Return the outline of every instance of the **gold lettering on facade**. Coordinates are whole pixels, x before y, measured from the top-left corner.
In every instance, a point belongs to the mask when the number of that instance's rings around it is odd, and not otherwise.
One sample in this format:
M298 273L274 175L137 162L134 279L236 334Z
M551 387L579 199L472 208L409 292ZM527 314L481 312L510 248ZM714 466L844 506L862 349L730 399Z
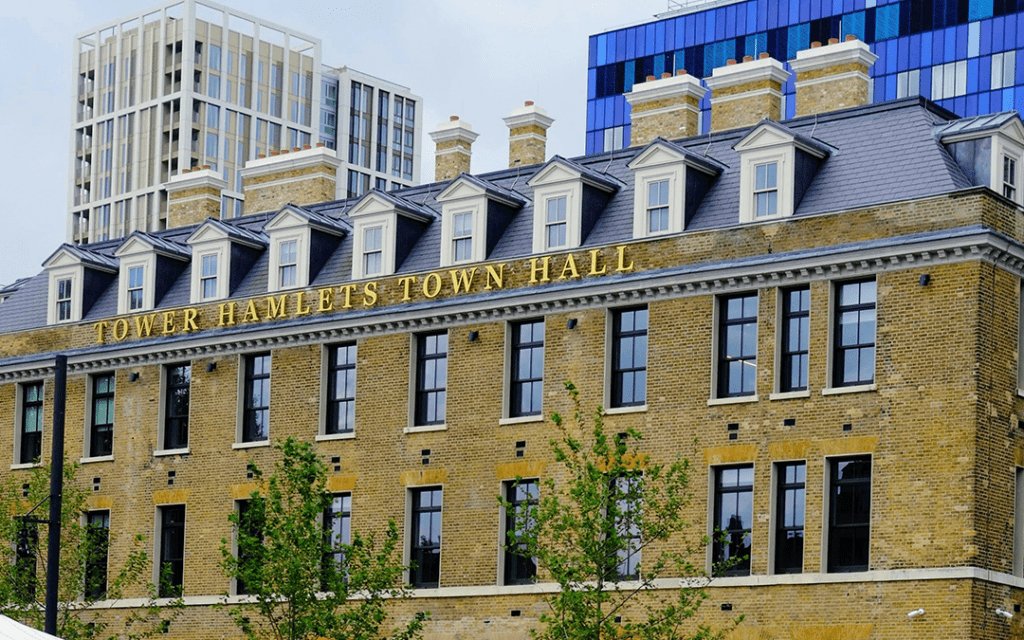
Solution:
M230 302L228 303L224 303L219 306L219 319L218 326L233 326L235 323L235 312L236 302Z
M600 270L598 270L600 249L594 249L590 251L590 270L589 275L594 276L607 274L607 267L602 265Z
M269 320L277 318L283 318L287 317L287 294L282 294L276 298L272 296L268 296L266 299L267 303L267 309L265 318Z
M372 282L365 283L363 289L363 305L366 307L373 307L378 298L377 289L377 281L370 281Z
M558 279L563 280L575 278L580 278L575 259L573 255L568 253L565 264Z
M135 321L137 336L140 337L148 337L151 335L155 320L156 320L156 313L143 316L136 316Z
M399 284L403 287L403 291L404 291L402 300L407 301L411 300L410 291L410 286L418 281L418 278L415 276L407 276L399 279Z
M324 313L332 311L334 307L333 296L333 289L329 288L325 288L318 291L319 296L318 313Z
M538 259L533 257L530 261L531 267L531 273L530 284L535 284L539 282L547 282L550 280L549 275L549 270L550 256L546 256L542 258L542 267L538 268ZM538 280L537 276L538 272L541 272L542 276Z
M174 311L163 312L163 335L168 335L173 334L176 330L174 324L175 317L177 312Z
M115 321L113 334L115 341L120 342L126 338L129 330L129 324L126 318L121 318Z
M429 273L424 279L422 290L425 297L432 299L438 295L442 286L442 278L436 273ZM433 293L430 292L432 286L431 284L432 280L435 284L433 286Z
M259 320L257 308L254 300L250 299L248 302L245 313L242 319L242 322L256 322Z
M498 289L503 289L504 268L505 270L506 263L500 263L497 270L491 265L486 265L487 277L485 288L487 290L492 290L492 280Z
M184 315L182 332L185 333L198 330L196 319L198 315L198 310L193 308L188 308L184 310Z
M458 294L464 289L466 293L469 293L474 278L477 271L477 267L471 267L470 269L452 270L450 272L454 293Z
M618 262L616 271L621 272L625 272L634 270L634 264L632 260L628 266L624 266L625 258L625 251L626 247L623 245L616 247Z
M106 321L95 322L94 325L97 331L97 343L103 343L104 337L104 331L110 324Z
M339 292L344 293L344 303L341 308L349 309L352 308L351 300L351 296L352 292L356 290L357 285L353 284L343 285L338 288Z
M312 314L312 309L311 305L307 304L304 306L304 296L305 292L301 291L296 293L296 311L295 316L298 317Z

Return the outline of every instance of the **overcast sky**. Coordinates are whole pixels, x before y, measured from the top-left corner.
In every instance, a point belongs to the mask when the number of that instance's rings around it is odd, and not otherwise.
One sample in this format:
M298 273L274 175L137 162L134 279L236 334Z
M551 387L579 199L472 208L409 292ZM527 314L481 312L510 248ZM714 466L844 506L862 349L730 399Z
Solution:
M309 0L227 0L223 4L322 39L324 64L346 66L405 85L424 98L423 181L433 179L433 144L426 134L451 115L459 115L481 135L473 147L473 173L506 168L508 129L500 119L530 99L556 119L549 133L548 155L575 156L585 152L586 77L588 36L608 29L645 21L667 9L667 0L553 1L525 0L431 0L376 2ZM41 264L65 239L72 83L71 58L73 36L87 29L158 4L144 0L10 1L0 9L4 33L0 43L0 140L5 145L0 162L0 286L41 271Z

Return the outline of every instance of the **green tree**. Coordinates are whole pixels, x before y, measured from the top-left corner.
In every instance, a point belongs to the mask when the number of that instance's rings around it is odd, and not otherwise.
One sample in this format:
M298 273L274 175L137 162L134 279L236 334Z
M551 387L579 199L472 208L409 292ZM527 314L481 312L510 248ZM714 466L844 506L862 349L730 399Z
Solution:
M144 548L145 536L136 535L125 561L116 572L107 568L108 529L103 522L88 524L86 508L88 493L76 484L78 464L65 462L61 517L60 564L58 587L57 635L66 640L94 640L118 638L133 640L150 637L166 629L183 607L181 600L157 601L157 588L146 580L152 565ZM39 630L44 628L45 616L48 525L24 522L23 517L35 507L32 517L45 519L49 514L50 470L47 463L32 470L30 476L7 477L0 484L0 602L6 615ZM93 607L97 602L141 597L145 600L141 606L120 611L124 616L110 614L108 606Z
M658 639L714 639L724 635L691 620L707 595L708 576L690 560L696 556L703 562L706 537L691 545L684 545L677 535L689 526L683 514L689 502L689 461L678 459L669 464L657 464L636 450L642 435L634 429L610 436L605 432L602 408L596 409L590 425L581 408L579 392L571 382L565 383L575 412L570 422L555 412L551 418L561 431L561 439L549 441L560 473L542 480L538 499L514 506L502 496L498 500L507 509L514 509L515 530L509 532L506 550L534 560L543 579L554 580L560 589L545 598L549 609L539 618L544 628L533 630L533 637L543 640Z
M222 568L250 596L242 603L228 607L228 613L249 640L309 640L327 638L335 640L406 639L418 637L423 621L419 615L393 631L386 628L388 601L407 597L398 528L392 520L384 532L362 536L353 531L347 543L323 524L334 499L327 486L327 468L311 444L290 438L274 446L282 453L273 474L266 479L256 465L250 467L261 489L252 492L245 509L228 517L235 526L235 554L226 538L221 540Z

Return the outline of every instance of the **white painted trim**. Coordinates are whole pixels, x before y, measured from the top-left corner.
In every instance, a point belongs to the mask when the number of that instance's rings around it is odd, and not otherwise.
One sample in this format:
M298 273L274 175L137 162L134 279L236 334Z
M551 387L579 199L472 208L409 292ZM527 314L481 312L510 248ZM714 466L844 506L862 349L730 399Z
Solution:
M785 70L781 62L769 57L748 61L738 64L722 66L714 69L711 77L705 78L705 82L712 91L763 80L771 80L781 85L785 83L791 74ZM750 95L746 93L740 95Z
M355 219L352 260L352 279L357 280L390 276L395 273L395 259L397 227L397 214L393 211L359 217ZM367 274L364 270L365 237L366 231L376 227L381 227L381 273Z
M821 391L821 395L826 396L869 392L873 392L877 391L877 386L876 382L871 384L850 386L842 387L835 387L823 388Z
M676 75L666 78L659 78L635 84L630 92L624 95L631 106L658 100L688 96L700 101L709 90L701 84L700 80L689 74Z
M688 111L697 114L700 110L695 106L688 104L681 104L679 105L675 105L638 112L632 112L631 117L632 121L635 122L645 117L658 115L666 113L674 113L680 111Z
M337 176L332 176L328 173L317 173L305 174L298 176L277 179L244 186L245 192L251 192L260 189L281 186L306 181L318 177L325 177L333 180L337 180Z
M228 298L230 294L230 267L231 243L227 239L194 245L191 269L191 285L190 300L192 304L200 304ZM217 258L216 293L212 298L202 298L202 271L203 257L215 254Z
M309 283L311 230L307 224L302 226L269 231L270 239L270 262L268 272L268 293L293 290L307 287ZM280 283L281 250L282 243L296 241L296 284L285 287Z
M315 441L320 442L343 440L352 440L356 439L356 435L354 431L349 432L334 434L318 434L314 439Z
M509 137L509 141L512 142L524 140L535 140L541 142L546 143L548 137L532 132L511 136Z
M582 225L582 179L569 180L550 184L534 186L534 205L533 254L568 251L572 250L581 246ZM546 214L548 201L563 197L566 198L566 242L564 246L552 247L547 246L547 233Z
M794 73L798 74L806 71L844 64L855 63L870 68L879 57L872 52L867 44L859 40L849 40L824 46L805 49L798 51L795 58L789 62Z
M79 458L79 463L82 464L105 462L114 461L114 455L106 455L108 456L85 457Z
M453 147L435 151L435 156L438 157L447 155L452 154L461 154L470 157L472 154L471 149L467 149L463 147Z
M712 97L710 101L712 106L737 100L765 95L769 95L777 98L781 100L784 96L781 92L771 88L764 88L726 96L716 97Z
M687 168L681 160L669 165L661 164L649 167L637 167L634 172L634 193L633 238L637 239L654 237L682 232L685 227L685 193ZM654 232L649 231L648 218L648 189L650 184L664 181L668 181L668 229Z
M432 432L447 431L447 425L443 423L442 424L438 424L415 426L407 426L403 428L403 433L407 434Z
M637 413L644 413L648 411L648 404L644 404L640 405L621 407L612 407L608 408L603 411L604 415L619 415Z
M795 82L795 88L798 89L821 84L850 79L858 79L866 82L870 82L870 76L860 71L852 71L831 75Z
M244 442L238 442L232 443L231 448L234 449L244 449L264 447L268 447L272 444L270 440L262 440L264 441Z
M544 422L544 415L542 414L531 415L515 417L506 417L499 419L498 426L533 423L540 423Z
M715 406L739 404L755 403L759 401L760 397L756 394L751 395L739 396L733 397L713 398L707 399L707 406Z
M41 463L27 463L11 464L9 468L12 470L19 470L36 468L40 468L44 465L40 462Z
M746 223L775 221L792 216L794 212L795 154L795 145L791 143L784 146L772 145L763 149L753 148L740 152L741 169L740 176L740 223ZM756 169L759 165L777 163L776 175L777 211L776 215L757 217L754 193L756 183Z
M482 195L471 199L460 199L454 202L442 204L440 254L440 266L445 267L482 262L486 260L487 216L487 198ZM459 261L455 261L454 238L454 225L455 215L469 214L471 218L471 254L469 259Z
M322 164L328 165L336 169L344 164L335 151L324 147L315 147L305 150L250 160L245 163L245 167L241 169L243 181L249 178L298 169L312 167Z
M781 392L769 394L769 401L785 400L810 397L811 393L809 389L805 389L805 390L789 392Z
M186 455L190 453L190 450L187 446L186 448L172 449L162 449L154 450L153 455L155 457L161 457L179 455Z

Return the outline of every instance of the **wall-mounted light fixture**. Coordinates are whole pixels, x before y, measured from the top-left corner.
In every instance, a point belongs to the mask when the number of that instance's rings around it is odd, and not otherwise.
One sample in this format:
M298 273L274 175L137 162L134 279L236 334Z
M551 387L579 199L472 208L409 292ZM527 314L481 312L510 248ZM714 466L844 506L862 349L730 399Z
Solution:
M1009 620L1013 619L1014 615L1012 612L1005 610L1001 608L997 607L994 612L997 615Z
M216 366L216 362L211 362L206 365L205 372L209 373L215 370L217 365Z
M919 286L927 286L930 282L930 274L922 274L919 279Z
M469 332L468 336L468 340L469 342L473 342L477 341L479 336L479 332L477 330L473 330Z
M576 318L571 318L567 320L567 325L566 325L568 330L574 330L577 326L578 322Z
M138 380L140 375L138 372L131 372L129 376L129 382L134 382Z
M925 614L925 609L919 608L908 613L907 616L912 619L921 616Z

